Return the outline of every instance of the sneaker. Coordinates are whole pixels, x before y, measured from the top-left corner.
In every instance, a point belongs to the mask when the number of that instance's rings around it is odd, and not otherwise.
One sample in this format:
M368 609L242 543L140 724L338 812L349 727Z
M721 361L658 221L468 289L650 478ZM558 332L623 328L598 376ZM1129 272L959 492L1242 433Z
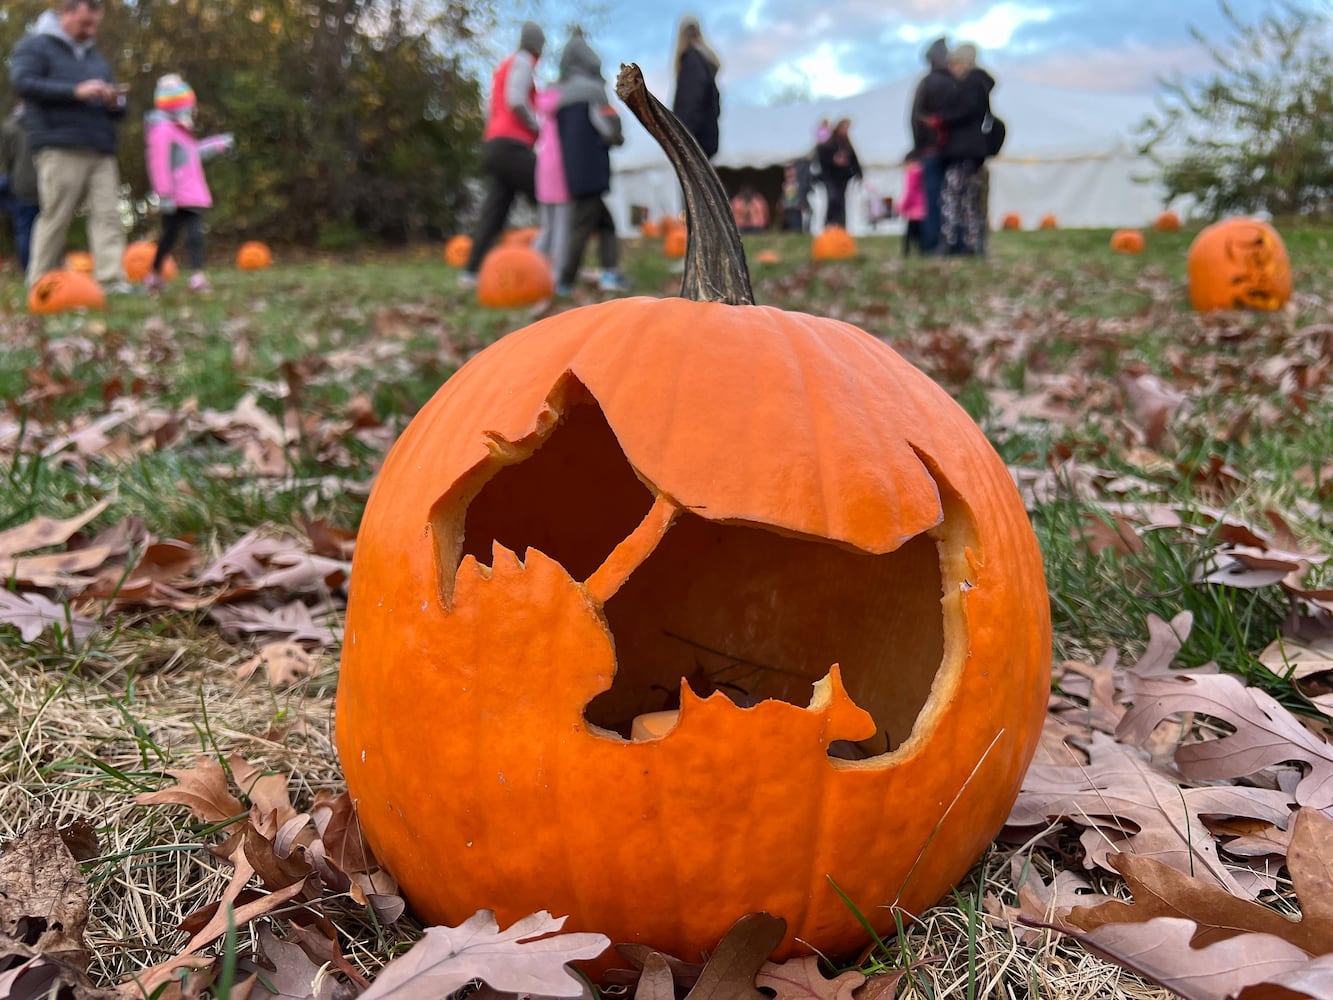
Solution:
M145 291L151 294L155 294L161 292L165 286L165 281L160 275L151 273L144 278L143 287Z
M457 279L457 284L460 289L471 289L477 287L477 273L464 270L459 273Z
M624 293L630 291L630 284L622 275L614 271L605 271L598 277L598 287L600 291Z
M119 279L106 283L103 287L104 293L108 295L133 295L140 294L142 290L137 286L133 285L124 279Z
M206 275L201 272L195 272L188 281L188 287L192 291L200 293L207 293L212 291L212 287Z
M567 298L571 296L572 292L572 287L567 284L556 284L554 291L555 296L562 298Z

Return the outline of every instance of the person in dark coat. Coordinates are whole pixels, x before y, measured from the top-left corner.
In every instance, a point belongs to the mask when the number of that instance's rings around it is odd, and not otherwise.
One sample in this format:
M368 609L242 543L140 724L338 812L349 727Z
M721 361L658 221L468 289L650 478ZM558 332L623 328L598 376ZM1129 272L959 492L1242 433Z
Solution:
M949 71L947 39L942 37L933 41L924 54L929 69L916 88L910 113L910 124L913 140L912 150L921 166L926 208L921 227L921 248L924 255L940 252L941 200L944 167L941 149L946 138L940 118L941 113L952 99L958 85L957 78Z
M620 116L609 104L599 56L587 43L581 31L575 30L561 55L558 106L556 120L568 191L574 206L569 246L557 278L557 294L569 295L577 276L587 244L594 232L598 233L601 268L599 286L602 291L628 291L628 285L618 270L619 251L614 222L602 197L611 186L610 148L624 143Z
M29 265L32 229L39 211L39 203L37 175L31 152L24 115L23 105L20 100L0 127L0 173L6 174L9 188L7 210L13 222L16 257L25 275Z
M120 213L120 181L117 162L118 127L126 114L126 87L116 84L109 64L94 44L103 17L102 0L61 0L57 10L43 12L32 33L25 36L11 52L10 72L15 92L24 102L26 128L37 170L40 210L33 233L28 279L30 285L45 273L61 267L68 228L78 208L87 200L88 230L97 279L111 293L131 292L122 264L126 240Z
M825 227L834 226L846 228L846 189L850 181L861 176L861 169L857 155L849 139L850 119L843 118L837 122L827 140L820 143L816 149L820 170L820 179L826 190L827 200Z
M944 181L941 196L941 251L949 255L984 256L986 242L988 177L985 165L988 151L983 125L991 113L990 96L996 82L989 73L976 65L977 51L975 45L966 44L956 47L950 55L950 69L958 80L958 87L940 115L946 135L943 147Z
M703 38L699 20L690 14L681 19L678 30L673 65L676 77L676 89L671 110L697 141L705 154L710 160L718 153L719 145L720 95L716 81L720 63L716 54Z

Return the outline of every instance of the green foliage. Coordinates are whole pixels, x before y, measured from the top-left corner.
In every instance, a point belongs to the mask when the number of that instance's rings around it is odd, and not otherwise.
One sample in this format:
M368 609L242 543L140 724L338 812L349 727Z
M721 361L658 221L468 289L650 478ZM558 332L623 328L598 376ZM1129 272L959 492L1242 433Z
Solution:
M1333 42L1327 17L1291 0L1281 0L1254 23L1245 23L1224 0L1219 4L1230 25L1231 37L1221 42L1212 42L1195 29L1195 37L1207 47L1217 69L1199 80L1168 82L1161 114L1148 119L1141 128L1148 150L1161 166L1169 198L1192 194L1211 215L1266 210L1279 217L1327 213L1333 205Z
M238 137L238 157L210 164L209 179L217 204L208 217L211 231L225 237L305 242L344 242L347 231L397 242L454 232L474 169L482 119L482 90L467 64L467 54L494 17L489 5L452 0L317 0L297 5L286 0L141 0L134 4L108 4L98 45L130 88L131 115L121 133L121 174L143 231L154 227L145 165L142 114L151 109L154 81L165 72L181 72L198 94L197 132L230 131ZM8 53L48 5L44 0L8 0L0 14L0 52ZM0 82L0 96L11 96L8 77Z

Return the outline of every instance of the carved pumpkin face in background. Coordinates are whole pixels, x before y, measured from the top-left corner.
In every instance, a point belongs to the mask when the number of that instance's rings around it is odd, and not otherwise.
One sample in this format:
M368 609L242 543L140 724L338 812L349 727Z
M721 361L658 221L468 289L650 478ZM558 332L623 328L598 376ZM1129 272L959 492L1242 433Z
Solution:
M868 936L833 884L882 932L937 900L972 864L1004 822L1040 733L1049 694L1050 615L1039 550L1010 474L974 422L933 382L877 339L845 323L750 304L748 279L699 273L710 255L744 258L721 185L710 172L714 195L701 218L685 269L685 294L726 288L721 300L627 298L565 312L508 335L469 361L412 420L381 469L358 536L345 629L336 723L339 754L368 839L423 921L454 922L486 906L504 923L541 908L569 914L568 929L595 930L696 960L744 913L763 909L789 922L778 958L817 949L840 957L863 947ZM667 148L708 171L695 142ZM638 115L639 91L619 91Z
M38 279L29 291L28 302L30 312L37 314L54 314L77 308L89 308L100 309L105 307L105 295L99 284L88 275L77 271L68 270L49 272Z
M1266 222L1254 219L1229 219L1206 227L1195 238L1188 253L1187 266L1191 300L1196 310L1237 309L1277 310L1290 298L1292 290L1291 270L1285 247L1276 230Z
M492 308L510 308L531 305L552 297L554 286L550 263L544 255L524 243L515 242L498 245L487 254L478 273L477 294L479 304Z

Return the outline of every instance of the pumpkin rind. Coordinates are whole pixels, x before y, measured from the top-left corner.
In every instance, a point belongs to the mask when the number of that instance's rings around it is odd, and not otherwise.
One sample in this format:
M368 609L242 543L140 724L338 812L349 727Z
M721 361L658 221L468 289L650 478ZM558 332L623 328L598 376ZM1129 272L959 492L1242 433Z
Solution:
M1236 218L1213 224L1202 230L1191 244L1187 258L1188 281L1191 300L1195 309L1202 312L1220 309L1254 309L1273 312L1287 302L1292 293L1292 276L1285 247L1277 231L1263 220Z
M524 244L500 244L487 254L478 273L477 291L478 301L481 305L493 308L510 308L531 305L551 297L555 288L549 262L541 253Z

